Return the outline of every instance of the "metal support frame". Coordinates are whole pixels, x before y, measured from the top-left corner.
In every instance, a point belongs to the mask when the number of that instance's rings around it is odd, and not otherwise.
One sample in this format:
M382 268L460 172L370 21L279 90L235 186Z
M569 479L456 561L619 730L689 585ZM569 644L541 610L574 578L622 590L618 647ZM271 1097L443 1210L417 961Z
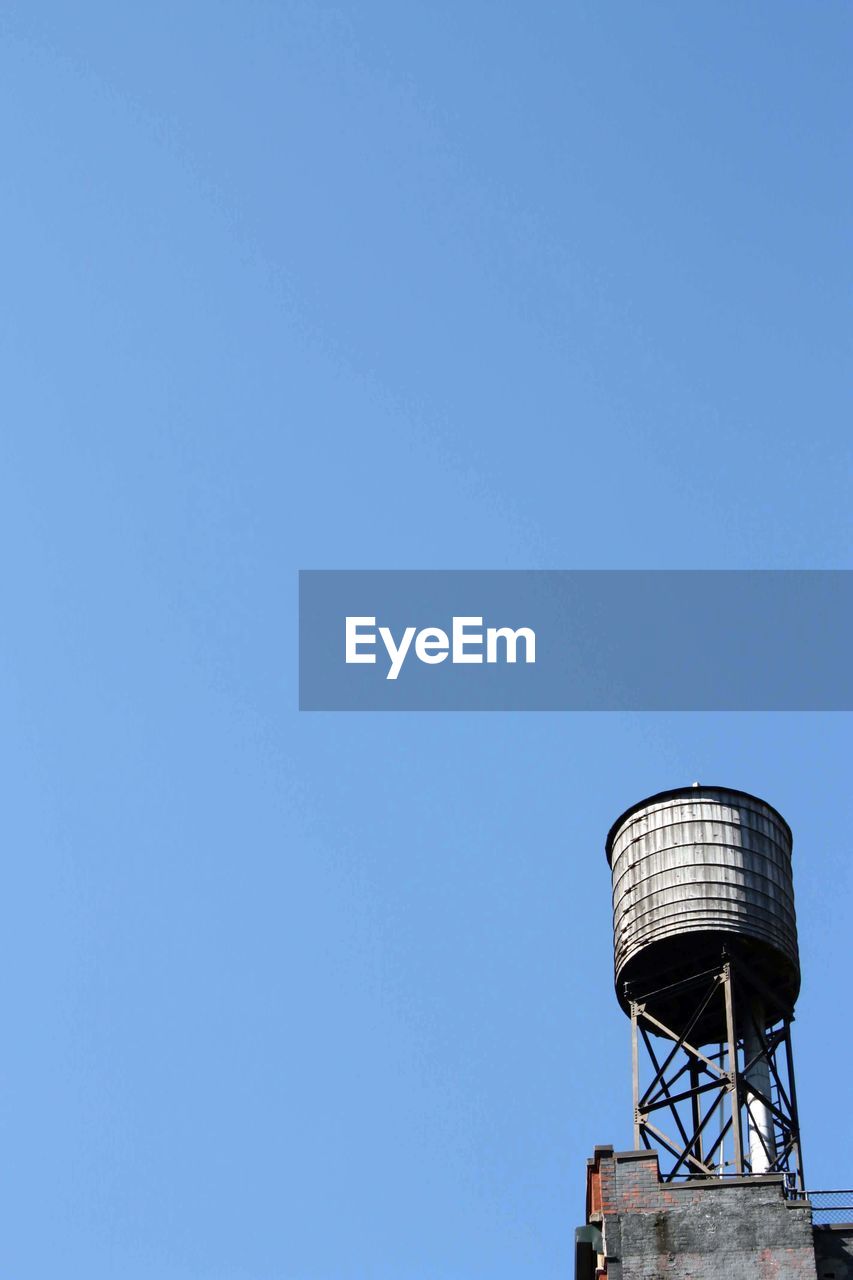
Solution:
M651 991L640 997L627 990L631 1016L635 1147L659 1151L662 1179L748 1175L753 1172L750 1161L750 1107L761 1106L772 1125L773 1143L763 1142L763 1172L785 1173L788 1190L802 1192L804 1186L790 1032L790 1018L778 1019L769 1026L758 1026L754 1013L765 988L747 967L723 955L719 969L707 971L664 990L668 998L677 994L686 1012L675 1029L666 1025L653 1012L663 991ZM696 1028L714 1014L717 1024L726 1028L726 1042L713 1045L694 1043ZM769 1098L755 1086L757 1061L765 1063L771 1086ZM748 1059L745 1045L747 1039L754 1049Z

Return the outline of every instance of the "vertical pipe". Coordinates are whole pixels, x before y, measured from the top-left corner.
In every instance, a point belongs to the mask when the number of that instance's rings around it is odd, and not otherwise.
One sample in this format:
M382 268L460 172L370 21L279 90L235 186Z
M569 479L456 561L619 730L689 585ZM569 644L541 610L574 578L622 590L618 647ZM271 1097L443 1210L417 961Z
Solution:
M723 976L728 1044L729 1084L731 1097L735 1171L739 1176L744 1173L738 1070L737 1043L735 1025L732 983L732 968L730 963L726 962L723 969Z
M799 1190L805 1194L806 1185L804 1175L800 1145L799 1121L791 1038L791 1018L786 1018L784 1023L785 1029L785 1044L791 1114L791 1124L795 1140L795 1150L797 1169L797 1174L799 1181Z
M721 1178L724 1174L726 1165L724 1129L726 1122L726 1112L725 1107L721 1101L719 1108L719 1132L717 1136L720 1140L716 1162L718 1174ZM721 1074L725 1072L725 1047L722 1041L719 1045L719 1050L715 1057L718 1062Z
M691 1057L689 1069L690 1086L692 1094L691 1099L693 1134L696 1140L693 1151L695 1156L700 1162L704 1162L703 1147L704 1149L703 1136L699 1131L702 1120L700 1101L698 1092L700 1081L697 1061Z
M633 1134L635 1150L639 1150L641 1144L639 1114L639 1055L638 1032L638 1015L637 1004L633 999L630 1006L631 1010L632 1038L632 1076L634 1125Z
M747 1123L751 1173L759 1174L768 1172L775 1163L777 1155L773 1118L771 1111L762 1101L751 1093L749 1086L753 1086L764 1098L771 1100L771 1076L763 1036L766 1020L764 1008L760 1000L756 997L746 1017L743 1034L745 1062L756 1059L745 1071Z

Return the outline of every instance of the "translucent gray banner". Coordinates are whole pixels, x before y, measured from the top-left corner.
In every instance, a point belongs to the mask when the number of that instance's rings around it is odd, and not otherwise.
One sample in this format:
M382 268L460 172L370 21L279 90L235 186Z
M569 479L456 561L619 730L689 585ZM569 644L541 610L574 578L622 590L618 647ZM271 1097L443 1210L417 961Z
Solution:
M300 708L304 710L443 710L849 710L853 705L850 647L853 592L852 571L311 571L300 573Z

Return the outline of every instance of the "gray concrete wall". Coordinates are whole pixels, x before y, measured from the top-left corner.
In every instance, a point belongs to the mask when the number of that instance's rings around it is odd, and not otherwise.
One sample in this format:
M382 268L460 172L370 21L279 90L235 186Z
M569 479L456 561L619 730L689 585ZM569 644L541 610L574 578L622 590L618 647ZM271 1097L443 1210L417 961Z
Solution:
M814 1230L815 1248L818 1280L853 1280L853 1224L833 1224L825 1226L817 1226Z

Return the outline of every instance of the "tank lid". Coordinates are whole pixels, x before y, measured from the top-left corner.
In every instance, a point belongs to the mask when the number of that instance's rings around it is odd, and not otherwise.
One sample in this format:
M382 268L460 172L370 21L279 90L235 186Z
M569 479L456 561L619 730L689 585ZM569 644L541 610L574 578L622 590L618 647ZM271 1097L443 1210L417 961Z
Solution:
M793 835L787 822L775 807L760 797L736 788L713 785L693 784L658 792L629 806L613 823L608 833L605 844L605 851L609 865L612 858L612 848L617 832L632 814L655 803L677 798L688 799L695 798L697 792L701 795L709 793L729 795L755 801L771 811L776 817L787 834L790 843L793 848Z

